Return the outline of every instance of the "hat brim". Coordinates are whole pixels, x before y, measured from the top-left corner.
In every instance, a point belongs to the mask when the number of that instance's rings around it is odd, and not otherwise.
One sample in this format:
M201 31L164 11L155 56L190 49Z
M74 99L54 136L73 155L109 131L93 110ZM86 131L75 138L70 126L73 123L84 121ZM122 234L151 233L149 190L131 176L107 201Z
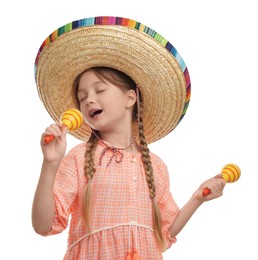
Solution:
M72 89L73 83L77 75L89 68L101 66L114 68L124 72L134 80L138 85L142 95L144 109L143 116L145 135L147 143L152 143L164 137L175 128L186 112L190 97L190 78L184 62L174 47L161 36L149 28L135 21L116 17L97 17L77 21L60 28L49 36L42 45L37 56L35 64L35 76L39 95L50 116L58 122L63 112L71 108L78 108ZM85 122L82 127L70 134L82 140L87 140L91 132L89 127Z

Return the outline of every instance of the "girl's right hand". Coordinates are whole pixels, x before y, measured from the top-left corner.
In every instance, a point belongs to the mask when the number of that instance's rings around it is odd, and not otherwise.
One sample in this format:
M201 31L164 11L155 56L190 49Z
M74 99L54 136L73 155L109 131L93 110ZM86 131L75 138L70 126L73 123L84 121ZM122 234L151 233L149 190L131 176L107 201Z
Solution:
M65 127L60 123L56 123L58 124L53 124L46 128L45 132L42 134L41 139L41 146L44 158L44 161L49 163L56 162L60 162L63 158L65 154L67 142L66 144L66 135L67 127ZM45 145L44 139L45 135L52 135L56 138L51 142Z

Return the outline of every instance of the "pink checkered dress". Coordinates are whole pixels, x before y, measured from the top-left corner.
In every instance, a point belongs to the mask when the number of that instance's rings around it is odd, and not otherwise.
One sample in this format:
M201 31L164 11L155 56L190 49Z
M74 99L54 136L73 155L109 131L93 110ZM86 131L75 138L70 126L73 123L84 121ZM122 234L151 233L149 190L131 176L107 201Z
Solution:
M121 151L123 155L121 163L115 155L108 149L103 156L101 165L99 165L99 159L105 146L101 143L97 146L95 161L97 169L92 181L92 229L91 233L87 233L81 221L83 195L83 191L87 180L84 175L84 155L86 147L85 143L78 145L69 152L63 160L57 173L54 186L55 214L53 225L49 235L60 233L66 228L69 222L69 216L71 215L68 243L68 247L64 259L111 260L121 260L125 259L129 249L133 251L137 249L140 259L145 260L155 260L162 259L162 254L159 250L153 229L152 216L152 202L149 196L149 192L140 153L133 153L125 151ZM166 166L159 157L151 153L151 157L154 170L154 175L156 187L156 196L162 217L162 230L168 249L176 240L176 238L172 238L169 232L169 228L172 224L179 210L169 190L169 177Z

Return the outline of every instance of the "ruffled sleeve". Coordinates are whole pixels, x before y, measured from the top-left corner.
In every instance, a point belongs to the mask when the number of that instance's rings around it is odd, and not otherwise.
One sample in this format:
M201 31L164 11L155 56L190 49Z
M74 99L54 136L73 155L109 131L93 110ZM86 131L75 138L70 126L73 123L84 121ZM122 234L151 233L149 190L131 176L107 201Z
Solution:
M172 225L176 217L179 212L179 208L174 200L171 192L170 191L170 185L169 176L167 168L167 166L160 160L158 163L157 172L158 178L155 178L156 188L156 192L157 200L161 215L162 221L162 231L163 235L166 245L167 249L171 247L172 244L176 242L176 237L171 237L169 230L169 229Z
M46 235L52 235L60 233L67 227L70 213L74 202L77 196L78 192L78 184L77 163L76 156L69 152L62 161L57 172L54 184L53 192L54 196L55 208L55 213L52 228L50 232Z

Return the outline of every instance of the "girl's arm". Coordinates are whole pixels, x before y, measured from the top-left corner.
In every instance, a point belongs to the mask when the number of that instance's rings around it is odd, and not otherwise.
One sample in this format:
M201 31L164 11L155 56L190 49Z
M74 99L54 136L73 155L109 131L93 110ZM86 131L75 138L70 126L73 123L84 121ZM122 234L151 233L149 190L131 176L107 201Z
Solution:
M64 157L66 146L66 129L60 130L60 124L57 125L53 125L46 129L46 132L42 135L41 142L42 151L44 157L40 176L39 180L35 194L32 209L32 224L34 229L38 234L45 235L50 231L52 226L55 210L54 200L53 195L53 189L55 177L61 161ZM52 134L57 138L53 142L46 145L43 140L45 135L49 135Z
M188 202L186 203L184 207L182 207L177 216L174 222L170 228L170 231L171 237L175 237L183 228L198 208L203 202L211 200L217 198L221 196L225 185L226 183L224 179L223 181L221 174L220 174L210 179L203 183L192 196ZM205 189L206 187L210 189L211 193L207 196L203 196L202 192L203 192L204 187Z
M34 229L38 234L45 235L51 230L52 225L54 216L54 212L55 208L54 206L53 191L54 181L57 170L59 166L59 162L51 164L44 161L42 165L42 169L37 188L35 193L32 210L32 224Z

